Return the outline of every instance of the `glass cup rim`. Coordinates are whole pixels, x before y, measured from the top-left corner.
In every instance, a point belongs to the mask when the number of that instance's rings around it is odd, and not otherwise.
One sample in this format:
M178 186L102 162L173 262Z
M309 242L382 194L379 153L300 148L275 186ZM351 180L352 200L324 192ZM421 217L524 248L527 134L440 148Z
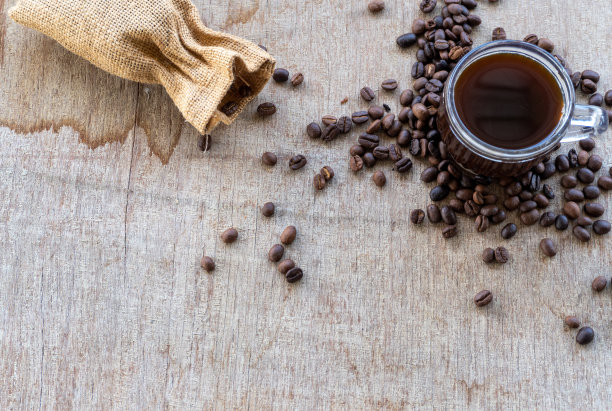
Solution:
M516 162L522 162L531 160L552 150L561 140L569 127L574 110L575 102L575 91L568 73L558 60L550 53L537 46L525 42L513 40L500 40L486 43L472 50L459 61L449 77L444 89L443 99L451 130L457 139L473 152L491 161ZM486 56L504 53L519 54L534 61L542 66L553 75L562 93L563 103L562 115L556 127L544 139L533 145L520 149L509 149L495 146L485 142L472 133L465 125L459 116L455 106L454 87L463 71L472 63Z

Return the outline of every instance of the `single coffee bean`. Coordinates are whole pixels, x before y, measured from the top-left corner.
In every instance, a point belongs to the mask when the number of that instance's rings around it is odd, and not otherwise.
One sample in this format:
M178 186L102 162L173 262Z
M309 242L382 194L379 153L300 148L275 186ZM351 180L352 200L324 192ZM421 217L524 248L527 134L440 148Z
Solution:
M458 233L457 227L453 225L448 225L442 230L442 234L443 238L447 239L455 237Z
M295 267L295 263L293 260L289 259L284 259L286 260L281 261L277 266L278 271L282 274L285 275L290 270Z
M600 170L603 164L603 159L599 156L595 154L591 156L590 157L587 163L587 168L593 172L596 172Z
M482 290L475 295L473 300L474 300L475 305L479 307L483 307L492 302L493 296L491 292L487 290Z
M466 21L469 26L474 27L475 27L481 24L482 20L481 19L478 15L471 13L467 16L467 20Z
M208 134L202 134L200 135L199 135L197 144L199 149L204 152L209 151L212 143L212 137Z
M412 161L409 158L405 157L403 158L402 158L396 162L395 163L395 170L399 172L399 173L403 173L407 172L411 169L413 165Z
M370 123L366 129L366 133L369 134L374 134L378 132L382 127L382 122L380 119L376 119Z
M526 212L520 214L520 219L523 224L528 225L532 225L538 222L540 218L540 214L539 214L538 210L535 209L530 211Z
M283 246L279 244L274 244L270 249L268 253L268 258L270 262L277 262L281 260L285 250Z
M325 188L326 182L325 178L320 174L316 174L313 179L313 186L314 186L316 190L322 190Z
M373 105L368 108L368 115L374 120L382 118L384 114L384 110L381 106Z
M437 175L439 172L437 168L435 167L429 167L425 169L424 169L420 177L421 181L428 183L436 180Z
M237 103L233 101L230 101L226 103L221 107L221 112L222 112L227 116L229 117L233 115L237 112L238 108L238 107Z
M227 244L232 243L236 241L238 237L238 231L234 228L229 228L221 234L221 238L223 242Z
M549 203L550 203L548 199L545 195L541 193L536 193L538 194L534 195L533 200L537 205L538 208L544 208L548 207Z
M261 104L257 107L257 111L259 115L264 117L272 115L277 112L276 111L276 107L273 103L269 102L266 102Z
M498 224L506 220L506 212L502 210L499 210L499 212L490 218L491 222L494 224Z
M522 186L520 182L515 181L506 186L505 191L508 196L515 196L519 194L522 190Z
M351 170L355 172L360 171L363 167L364 163L362 159L359 155L352 155L349 161L349 166Z
M494 204L490 204L482 207L480 211L480 214L487 217L491 217L499 213L499 208L495 205Z
M556 170L556 167L554 163L550 162L547 162L544 164L545 168L543 173L541 173L541 179L544 180L551 177L551 176L555 174Z
M333 169L329 166L325 166L320 170L320 174L324 177L325 181L327 181L331 180L334 176L335 175Z
M296 73L291 77L291 83L293 87L296 87L303 83L304 79L304 75L300 72Z
M537 44L539 47L551 53L554 49L554 45L552 41L546 38L540 38Z
M203 256L200 263L202 268L206 271L210 272L214 271L215 267L215 265L214 261L211 257L207 256Z
M555 222L556 216L553 212L545 212L541 217L539 222L542 227L548 227L552 226Z
M588 100L588 104L591 105L598 106L602 106L604 101L604 100L603 96L599 93L597 93L592 95L591 95Z
M376 13L380 12L384 10L385 4L383 0L371 0L368 4L368 10L371 12Z
M274 203L270 202L266 202L262 207L261 211L264 216L266 217L270 217L274 215L275 211L275 207Z
M291 170L297 170L303 167L307 164L307 159L302 155L295 155L295 156L291 158L289 162L289 166Z
M555 163L556 167L558 171L563 172L568 171L570 167L570 165L569 160L567 156L563 154L556 156Z
M345 134L349 132L351 130L352 126L352 121L349 117L345 116L339 117L335 125L340 133Z
M564 175L561 179L560 183L562 187L567 188L572 188L576 187L578 182L576 177L571 175Z
M413 45L417 42L417 35L413 33L407 33L400 35L396 40L396 44L401 48L407 48Z
M373 100L375 98L375 94L373 90L369 87L365 86L367 87L363 87L360 91L360 94L363 99L368 102Z
M351 118L354 124L361 124L366 123L369 119L367 111L357 111L352 114Z
M594 332L592 328L590 327L583 327L581 328L580 328L576 336L576 342L581 345L584 345L590 343L594 338Z
M604 98L605 104L609 106L612 106L612 90L609 90L605 93Z
M410 219L413 224L418 225L422 223L424 219L425 215L424 211L420 209L415 209L413 210L412 210L410 215Z
M430 192L429 196L432 201L441 201L448 196L449 192L449 190L447 186L435 186Z
M557 253L556 246L554 242L549 238L545 238L541 240L540 244L540 248L543 254L549 257L554 257Z
M289 71L283 68L278 68L274 70L272 77L274 81L279 82L286 82L289 78Z
M416 103L412 105L412 111L416 118L422 121L426 121L428 120L430 116L428 108L423 104L421 103Z
M583 227L587 227L592 225L593 223L592 219L588 217L584 216L579 216L577 220L576 219L577 224Z
M581 190L577 189L568 189L570 190L566 190L564 194L564 198L569 201L578 202L583 202L585 198L584 194Z
M385 175L381 170L377 171L373 174L372 179L377 186L379 187L383 187L386 183L386 179Z
M401 105L406 107L411 105L414 98L414 94L412 90L408 89L405 90L401 92L399 100Z
M509 223L502 228L501 233L502 238L507 239L509 239L513 237L517 232L517 226L513 223Z
M384 116L381 121L381 124L384 129L384 130L388 130L392 127L393 123L395 120L395 115L391 113L389 113Z
M280 236L281 243L285 245L288 245L294 242L295 239L297 234L297 231L295 226L287 226L283 231Z
M457 218L455 213L450 207L446 206L443 206L440 211L442 219L446 225L455 225L457 222Z
M457 213L463 213L464 211L464 202L455 198L456 199L451 199L449 202L449 207L454 211Z
M322 132L320 126L315 122L313 122L308 125L306 130L309 137L312 138L320 138Z
M398 86L398 84L396 80L394 79L387 79L382 82L381 87L382 88L387 91L391 91L395 90Z
M600 193L600 191L598 187L593 185L589 185L584 187L582 191L583 191L584 197L586 199L595 199L599 197Z
M427 13L431 12L435 9L437 2L437 0L422 0L419 6L420 9L423 13Z
M533 199L533 193L529 191L525 190L518 194L521 201L529 201Z
M555 226L557 230L564 230L568 228L569 224L569 219L564 215L558 215L555 220Z
M469 200L473 198L474 192L472 189L467 188L463 188L458 190L455 194L456 198L461 199L459 200L465 201Z
M482 233L483 232L487 231L490 226L490 223L489 218L483 215L479 215L475 218L474 223L477 231Z
M336 139L340 133L340 129L337 124L338 123L334 123L327 125L323 131L321 135L321 139L324 141L328 142Z
M372 150L379 145L379 138L378 136L373 134L364 133L360 135L358 139L358 143L367 150Z
M537 204L535 201L531 200L522 202L519 208L519 211L523 213L531 211L537 208ZM579 191L581 195L583 193Z
M495 250L495 258L497 262L503 264L507 263L510 257L510 254L508 250L504 247L497 247Z
M381 146L379 145L373 149L372 153L377 160L385 160L389 158L389 148L385 146Z
M575 89L577 89L579 86L581 82L581 73L579 72L573 72L575 73L571 74L570 78Z
M609 222L605 220L598 220L593 223L593 230L596 234L600 235L604 235L610 232L612 227L610 223L611 222Z
M510 211L516 210L520 205L520 198L517 196L511 196L513 197L509 197L504 200L504 206Z
M579 145L583 150L588 151L592 151L595 147L595 140L591 138L586 138L582 140L580 140Z
M403 155L400 147L396 144L390 144L388 148L389 150L389 157L392 161L396 162L403 158Z
M426 22L422 19L418 18L413 21L412 26L412 31L413 33L418 35L423 34L426 30Z
M449 172L447 171L442 171L437 175L437 179L436 180L438 185L448 185L452 178Z
M376 159L371 152L367 152L362 157L364 165L369 168L370 168L374 167L377 161Z
M539 40L537 35L533 34L529 34L522 40L525 42L532 44L537 45L538 41Z
M581 89L583 93L588 94L592 94L596 92L597 90L597 85L592 80L588 79L583 79L581 85Z
M502 27L498 27L494 29L492 35L492 39L493 41L500 40L506 40L507 38L506 31Z
M584 70L581 75L581 76L583 80L587 79L593 81L594 83L598 83L600 78L600 74L592 70Z
M274 153L270 152L264 152L262 155L262 163L268 166L274 166L277 162L277 157Z
M495 250L491 248L485 248L483 251L482 256L482 260L486 263L488 264L494 262L495 260Z
M542 188L543 193L546 197L546 198L550 200L555 198L555 196L554 192L550 186L546 184L544 184Z
M580 208L577 203L572 201L567 201L569 202L566 202L563 208L565 215L572 220L577 218L580 214Z
M590 216L595 217L599 217L603 215L605 211L604 207L600 204L599 203L589 202L584 205L584 211Z
M286 274L286 279L289 283L293 283L298 281L302 279L303 277L303 272L301 268L297 267L292 267Z
M564 320L565 324L570 328L578 328L580 325L579 319L575 316L566 316Z
M476 217L480 212L480 206L476 204L473 200L469 200L465 202L464 206L464 210L466 214L470 217Z
M602 176L598 179L597 183L598 187L604 190L612 190L612 177L608 176Z
M583 150L581 150L578 154L578 162L579 166L583 167L586 166L590 157L589 153L587 151Z
M573 229L573 233L576 238L583 242L587 242L590 240L591 236L588 230L583 227L576 225Z
M442 219L441 212L438 206L434 204L430 204L427 208L427 216L430 222L436 224L434 223L438 223L443 220Z

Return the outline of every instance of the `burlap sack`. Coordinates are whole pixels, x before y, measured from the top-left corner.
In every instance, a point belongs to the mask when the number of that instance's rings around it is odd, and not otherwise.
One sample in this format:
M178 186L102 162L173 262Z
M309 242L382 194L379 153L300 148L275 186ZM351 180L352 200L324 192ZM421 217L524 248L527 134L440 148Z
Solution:
M9 12L10 17L19 23L37 30L53 38L66 48L112 74L134 81L163 85L185 118L202 133L210 132L219 122L230 124L250 100L261 91L271 76L275 62L269 54L252 42L227 34L214 31L204 26L194 5L188 0L20 0Z

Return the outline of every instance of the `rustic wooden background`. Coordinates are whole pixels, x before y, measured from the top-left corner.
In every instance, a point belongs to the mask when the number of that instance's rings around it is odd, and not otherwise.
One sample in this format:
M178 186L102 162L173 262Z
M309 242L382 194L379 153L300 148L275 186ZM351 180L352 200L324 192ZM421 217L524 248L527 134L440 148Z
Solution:
M505 243L497 229L478 235L469 220L461 219L459 237L444 242L439 228L410 226L409 209L428 205L428 189L417 180L424 165L418 162L410 175L400 177L381 164L390 181L382 190L373 186L368 171L355 176L347 168L347 152L355 135L327 144L305 138L305 125L324 114L347 114L366 105L357 97L360 88L394 76L406 88L415 50L400 51L393 42L419 14L417 1L388 0L383 14L370 15L365 1L196 0L202 18L210 27L240 35L267 46L282 68L305 73L306 81L299 89L270 84L234 125L217 129L212 150L204 155L196 147L197 132L183 120L160 87L136 84L107 75L44 36L9 21L5 13L13 1L0 1L0 251L0 409L42 409L377 408L607 408L612 402L612 301L610 288L595 296L589 286L595 275L612 276L610 238L596 238L585 246L566 233L531 227ZM474 37L481 44L499 24L515 39L531 32L550 37L575 69L593 68L602 74L601 89L612 88L612 13L608 0L581 2L502 0L494 6L482 1L476 11L485 20ZM287 251L306 271L302 283L288 285L266 258L267 251L287 224L298 226L298 239ZM594 343L578 347L562 318L574 313L597 331ZM514 256L504 267L486 267L479 257L483 247L505 244ZM336 169L336 179L322 193L313 192L311 176L324 164ZM552 260L542 258L537 245L545 234L558 241L560 254ZM474 308L472 295L485 287L496 293L494 303L485 309ZM274 117L262 120L255 117L255 107L262 101L274 101L280 109ZM219 233L230 225L239 228L240 240L229 247L220 242ZM288 171L287 159L298 152L308 156L308 166L297 172ZM216 259L217 269L211 276L198 267L203 250ZM280 163L270 170L259 165L262 151L278 152ZM259 205L273 200L279 208L273 220L260 217ZM146 135L166 138L167 147L154 147L166 164L149 149ZM397 109L399 93L379 92L379 100ZM597 153L611 156L610 133ZM171 158L172 141L181 136Z

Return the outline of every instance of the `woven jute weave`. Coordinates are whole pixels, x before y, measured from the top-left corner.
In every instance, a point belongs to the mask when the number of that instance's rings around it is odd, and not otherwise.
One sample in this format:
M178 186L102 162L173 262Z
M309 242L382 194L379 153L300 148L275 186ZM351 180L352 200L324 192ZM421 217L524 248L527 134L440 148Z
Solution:
M273 58L254 43L232 35L215 31L204 26L194 5L189 0L20 0L9 11L9 16L18 23L35 29L56 40L67 49L110 73L133 81L163 85L183 116L201 133L208 133L220 122L230 124L270 79L275 63Z

